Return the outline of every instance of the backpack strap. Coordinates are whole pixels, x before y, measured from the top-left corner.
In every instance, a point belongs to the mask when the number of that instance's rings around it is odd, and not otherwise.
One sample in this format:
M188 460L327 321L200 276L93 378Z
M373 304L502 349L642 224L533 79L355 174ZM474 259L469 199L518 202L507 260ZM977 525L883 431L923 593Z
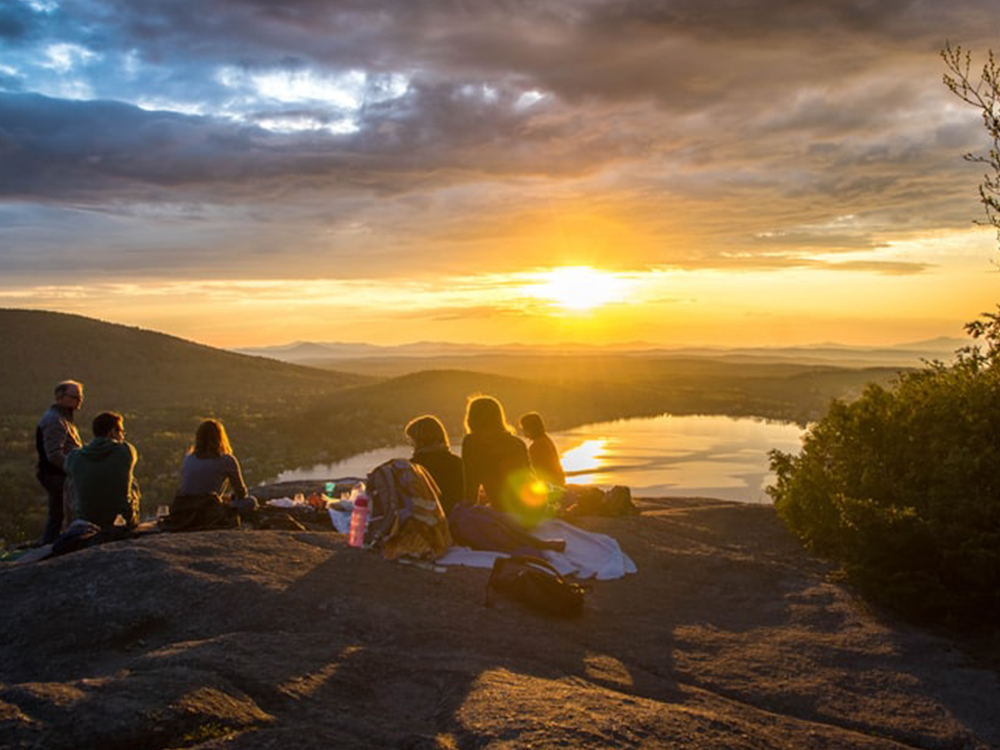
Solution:
M546 559L532 555L513 555L506 559L527 566L539 568L551 574L561 582L566 582L562 574Z

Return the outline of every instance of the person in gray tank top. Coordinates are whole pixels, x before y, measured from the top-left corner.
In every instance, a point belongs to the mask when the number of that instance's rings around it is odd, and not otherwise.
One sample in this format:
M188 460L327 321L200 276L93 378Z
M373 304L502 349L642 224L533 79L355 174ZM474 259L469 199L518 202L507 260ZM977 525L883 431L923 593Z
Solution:
M240 510L254 510L257 506L256 498L249 494L242 474L239 462L232 450L222 421L207 418L197 427L195 438L195 443L184 457L181 468L181 482L178 495L218 494L229 499L230 503Z

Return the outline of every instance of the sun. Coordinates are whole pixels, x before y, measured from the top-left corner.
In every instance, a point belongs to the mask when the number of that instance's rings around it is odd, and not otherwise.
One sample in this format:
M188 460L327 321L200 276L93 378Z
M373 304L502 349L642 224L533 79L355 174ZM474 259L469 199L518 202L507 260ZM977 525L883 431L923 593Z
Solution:
M533 296L548 300L562 309L576 311L587 311L607 304L624 300L627 290L625 281L614 274L597 270L588 266L573 266L556 268L541 275L542 280L529 291Z

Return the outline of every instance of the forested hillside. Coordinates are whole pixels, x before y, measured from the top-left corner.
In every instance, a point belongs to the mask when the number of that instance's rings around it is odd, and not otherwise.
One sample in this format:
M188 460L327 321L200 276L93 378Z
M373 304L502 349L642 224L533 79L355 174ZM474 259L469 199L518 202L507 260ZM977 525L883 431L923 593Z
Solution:
M612 419L634 408L641 413L704 413L758 416L804 423L820 418L833 397L853 398L870 382L885 384L895 379L901 370L894 367L839 367L834 365L686 356L657 353L647 355L583 354L554 355L546 353L533 356L524 354L465 357L396 357L343 359L334 363L345 372L395 378L431 369L497 375L585 391L608 403ZM581 406L576 403L565 416L554 414L549 419L556 428L580 423L573 412Z
M80 316L53 312L0 309L0 338L6 356L0 357L0 413L36 412L50 404L52 385L69 377L85 383L87 401L97 408L121 410L186 405L199 408L226 408L254 403L285 404L370 381L369 377L287 364L275 360L238 354L202 345L165 334L100 321Z
M101 410L118 410L126 416L128 437L141 453L138 471L145 509L170 500L176 488L180 461L200 420L211 415L224 420L250 485L271 479L283 470L340 459L365 450L401 442L402 428L409 419L423 413L439 414L452 434L460 434L466 398L484 392L501 398L512 420L527 410L540 409L553 429L623 417L693 413L748 415L805 422L821 414L833 397L852 397L868 382L887 382L897 374L891 369L862 370L813 365L728 363L697 359L527 356L468 362L469 370L435 369L436 360L425 362L428 369L390 378L310 368L219 350L163 334L72 315L38 311L0 310L0 335L6 354L0 365L0 539L19 540L36 534L44 516L43 494L34 477L33 427L51 400L53 384L69 377L84 382L86 401L77 421L86 440L90 438L90 420Z

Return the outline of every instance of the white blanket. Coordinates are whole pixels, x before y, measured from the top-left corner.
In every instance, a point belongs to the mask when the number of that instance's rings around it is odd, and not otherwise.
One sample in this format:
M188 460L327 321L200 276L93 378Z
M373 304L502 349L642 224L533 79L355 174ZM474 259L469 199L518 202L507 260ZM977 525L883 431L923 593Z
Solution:
M531 532L540 538L548 540L565 539L567 549L562 553L544 551L539 553L546 559L563 575L574 575L581 579L607 580L624 577L624 575L637 572L637 568L629 556L623 552L615 539L606 535L585 531L562 520L549 520L538 526ZM435 561L440 565L463 565L472 567L491 568L498 557L507 557L506 553L473 550L466 547L452 547L446 554Z

